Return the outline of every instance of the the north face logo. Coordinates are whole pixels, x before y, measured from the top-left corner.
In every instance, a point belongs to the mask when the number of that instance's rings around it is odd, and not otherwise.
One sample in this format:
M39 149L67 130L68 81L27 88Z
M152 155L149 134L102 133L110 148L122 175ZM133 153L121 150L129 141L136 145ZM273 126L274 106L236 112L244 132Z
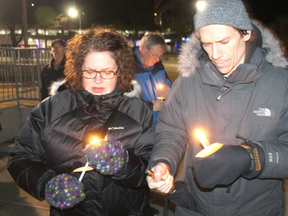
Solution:
M271 116L271 111L267 108L259 108L258 110L254 110L253 113L254 113L258 116L261 116L264 117L262 116L269 117Z

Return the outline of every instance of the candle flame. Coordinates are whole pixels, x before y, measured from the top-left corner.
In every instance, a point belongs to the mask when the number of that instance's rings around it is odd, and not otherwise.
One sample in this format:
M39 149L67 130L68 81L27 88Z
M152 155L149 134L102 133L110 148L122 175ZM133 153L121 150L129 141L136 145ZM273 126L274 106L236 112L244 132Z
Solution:
M196 135L199 140L205 140L206 138L205 134L199 130L197 128L196 133Z
M107 141L108 141L108 134L106 134L104 140Z
M209 147L209 142L206 137L204 133L201 131L197 129L196 131L196 135L197 137L200 141L200 142L203 146L205 149L208 145Z
M93 144L96 143L100 141L98 138L99 137L92 137L91 142L89 143Z
M100 146L100 139L97 137L92 137L90 143L87 145L91 145L92 144L93 145Z
M163 84L159 84L158 86L158 90L160 90L164 88L164 85ZM157 96L157 99L160 100L165 100L165 96Z

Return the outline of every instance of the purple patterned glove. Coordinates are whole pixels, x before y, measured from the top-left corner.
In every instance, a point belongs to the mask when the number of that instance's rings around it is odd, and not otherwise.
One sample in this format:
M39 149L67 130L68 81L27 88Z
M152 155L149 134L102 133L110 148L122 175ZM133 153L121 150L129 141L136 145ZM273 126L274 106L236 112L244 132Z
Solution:
M85 195L83 191L84 186L82 182L78 181L78 179L68 174L62 174L56 176L49 180L47 184L46 183L45 194L45 198L50 205L61 209L67 209L72 207L76 205L85 199Z
M116 140L112 135L107 135L105 139L106 140L99 140L98 142L89 144L84 150L87 156L87 159L91 166L97 170L99 172L104 175L114 175L118 173L120 171L124 164L124 159L125 153L122 146L121 142Z

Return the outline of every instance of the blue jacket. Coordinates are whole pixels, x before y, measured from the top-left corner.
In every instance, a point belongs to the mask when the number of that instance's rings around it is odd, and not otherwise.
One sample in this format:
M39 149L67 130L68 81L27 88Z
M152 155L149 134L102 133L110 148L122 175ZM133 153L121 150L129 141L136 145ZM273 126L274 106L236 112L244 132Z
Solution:
M149 67L146 69L140 59L137 53L139 49L139 47L134 47L133 50L135 55L134 56L135 68L134 72L135 78L140 85L141 87L141 99L148 104L152 111L153 109L153 103L150 101L157 100L157 88L159 84L166 84L170 86L171 88L172 84L165 70L164 66L161 61L160 61L153 66ZM156 119L159 112L158 110L157 112L153 112L153 121L155 127L156 125Z

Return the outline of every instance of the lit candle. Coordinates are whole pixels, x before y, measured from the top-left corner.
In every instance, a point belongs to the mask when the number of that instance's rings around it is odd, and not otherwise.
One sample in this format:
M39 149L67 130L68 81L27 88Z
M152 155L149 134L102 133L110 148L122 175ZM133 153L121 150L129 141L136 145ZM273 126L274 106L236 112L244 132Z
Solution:
M158 86L158 90L160 90L164 88L164 85L163 84L159 84ZM165 96L158 96L157 99L160 100L165 100Z
M223 147L223 144L221 143L214 143L210 145L206 148L201 150L196 156L196 157L203 158L209 156L217 151Z
M199 139L201 144L203 145L204 149L199 152L196 156L201 158L206 157L214 153L220 149L222 148L223 144L221 143L214 143L210 145L209 142L209 141L206 137L204 133L197 129L196 131L196 135Z
M87 165L89 165L88 161L87 161L84 167L84 170L83 167L81 167L73 171L74 172L78 172L76 171L82 170L82 172L79 178L80 183L81 182L87 170L88 171L95 169L89 166ZM100 140L96 137L92 137L92 139L89 145L100 145Z
M84 169L81 174L79 178L80 183L81 182L85 174L88 167L88 164L90 163L86 162Z
M92 137L92 139L89 145L91 144L96 145L98 145L99 147L100 143L100 139L99 139L96 137ZM105 138L106 138L106 137L105 136Z
M197 129L196 132L196 136L199 138L200 142L204 148L204 149L207 148L208 144L209 146L209 142L204 133Z

